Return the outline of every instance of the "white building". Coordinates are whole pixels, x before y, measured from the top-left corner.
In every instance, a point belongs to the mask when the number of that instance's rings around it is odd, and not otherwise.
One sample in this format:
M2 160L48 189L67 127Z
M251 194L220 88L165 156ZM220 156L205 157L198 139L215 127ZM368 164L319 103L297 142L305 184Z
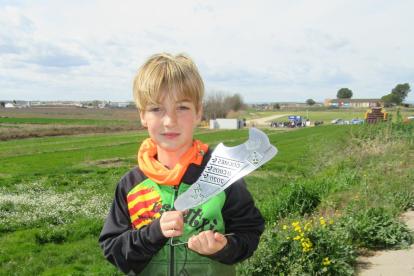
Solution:
M244 127L244 121L240 119L216 119L214 120L210 120L210 129L243 129Z
M7 108L15 108L15 105L12 103L6 103L4 107Z

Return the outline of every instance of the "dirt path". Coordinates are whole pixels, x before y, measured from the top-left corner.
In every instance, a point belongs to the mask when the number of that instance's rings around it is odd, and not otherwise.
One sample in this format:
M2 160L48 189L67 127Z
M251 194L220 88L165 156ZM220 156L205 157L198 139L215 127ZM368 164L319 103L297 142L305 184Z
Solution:
M359 271L360 271L359 276L405 276L414 275L414 246L410 249L393 251L393 250L386 251L388 250L378 252L374 257L368 257L360 258L360 262L358 263ZM414 211L410 211L403 214L404 219L405 218L407 226L414 230Z
M257 123L259 126L263 126L265 123L266 125L269 124L265 122L267 122L281 117L288 116L288 114L277 114L279 115L274 115L260 118L256 119L252 119L246 122L249 127L252 123L253 122Z

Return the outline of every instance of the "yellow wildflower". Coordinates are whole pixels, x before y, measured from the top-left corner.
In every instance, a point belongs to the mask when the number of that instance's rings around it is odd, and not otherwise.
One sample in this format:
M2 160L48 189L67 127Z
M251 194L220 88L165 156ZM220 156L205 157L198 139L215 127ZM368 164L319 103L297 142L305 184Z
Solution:
M334 223L333 220L329 220L331 221L328 223L332 225Z
M329 258L325 258L325 261L322 263L325 265L329 265L330 263Z
M284 224L283 229L287 229L287 226L285 225Z

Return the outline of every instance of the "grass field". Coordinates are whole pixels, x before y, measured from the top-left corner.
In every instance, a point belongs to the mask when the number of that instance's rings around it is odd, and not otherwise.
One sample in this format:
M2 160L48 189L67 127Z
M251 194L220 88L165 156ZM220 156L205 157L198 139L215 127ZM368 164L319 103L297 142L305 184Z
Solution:
M414 205L414 137L414 124L394 123L377 125L326 125L285 132L278 129L265 130L271 142L279 151L276 157L248 176L245 181L267 223L259 248L253 257L237 266L238 275L355 275L354 265L358 256L380 248L403 248L411 244L413 239L408 230L398 219L401 212ZM131 168L136 166L136 153L140 144L148 136L146 132L108 134L29 139L0 142L0 264L0 275L122 275L103 258L97 240L111 202L117 181ZM195 138L209 144L213 148L221 141L227 146L239 145L248 138L248 130L215 131L196 128Z
M70 119L48 118L0 118L0 124L44 124L75 125L102 125L121 124L125 124L130 123L130 121L120 120L105 120L83 119Z
M259 118L280 114L286 114L286 116L281 117L272 121L282 121L280 122L288 121L288 116L302 116L303 119L308 118L313 125L315 121L324 122L325 125L330 124L332 120L340 118L346 121L358 118L363 121L368 108L358 108L336 109L328 110L330 109L321 110L317 110L313 111L311 106L308 111L307 108L287 108L277 111L273 111L266 110L260 111L253 109L248 109L240 118L245 118L248 120L253 120ZM411 115L414 115L414 109L410 109L384 108L384 110L392 116L392 120L396 121L398 114L404 119ZM257 116L251 116L252 113Z

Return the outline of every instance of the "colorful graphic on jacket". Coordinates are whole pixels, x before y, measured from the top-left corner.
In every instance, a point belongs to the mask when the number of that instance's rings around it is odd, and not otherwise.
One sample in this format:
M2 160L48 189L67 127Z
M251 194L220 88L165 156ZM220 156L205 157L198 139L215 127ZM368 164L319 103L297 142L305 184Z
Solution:
M162 209L161 200L160 194L156 191L154 191L153 187L149 188L142 185L138 185L130 191L127 197L128 207L130 215L132 226L138 229L141 227L150 223L161 216L162 212L158 212Z

